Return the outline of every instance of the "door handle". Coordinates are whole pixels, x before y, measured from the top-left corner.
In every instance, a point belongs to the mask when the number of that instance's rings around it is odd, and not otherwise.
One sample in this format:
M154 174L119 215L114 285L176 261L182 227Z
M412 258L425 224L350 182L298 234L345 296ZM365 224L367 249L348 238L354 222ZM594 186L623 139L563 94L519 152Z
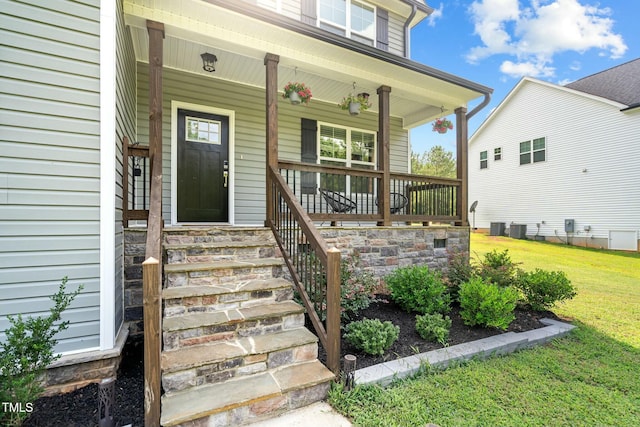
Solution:
M225 171L223 173L224 182L223 184L224 188L227 188L228 186L228 173L229 172Z

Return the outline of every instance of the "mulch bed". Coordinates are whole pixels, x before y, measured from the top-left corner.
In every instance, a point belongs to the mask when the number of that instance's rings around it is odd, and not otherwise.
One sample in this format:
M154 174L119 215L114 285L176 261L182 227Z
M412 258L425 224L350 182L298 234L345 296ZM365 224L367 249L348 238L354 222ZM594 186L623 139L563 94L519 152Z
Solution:
M61 395L39 398L34 405L34 410L22 426L35 427L91 427L98 426L98 384L91 384L73 392ZM130 425L138 427L144 425L144 390L143 341L139 339L129 340L123 351L123 358L120 366L115 384L115 407L112 412L116 426L125 426Z
M341 343L342 356L349 354L357 355L357 369L391 360L441 348L440 344L424 341L415 330L415 314L406 313L386 297L379 297L379 301L374 303L367 309L362 311L356 320L364 318L389 320L401 328L399 338L383 356L371 356L357 351L343 339ZM47 427L51 426L86 427L98 426L98 386L93 384L67 394L38 399L34 405L34 410L23 426L31 427ZM125 347L123 359L115 385L116 404L113 413L116 426L144 426L144 401L143 344L141 340L130 340ZM452 320L452 325L449 337L449 346L504 333L500 330L465 326L460 316L458 307L454 306L449 315ZM544 317L558 319L553 312L534 312L519 307L516 311L516 318L507 331L520 332L543 327L539 320ZM320 346L319 351L319 359L325 363L326 355Z
M345 340L341 339L341 355L353 354L357 357L357 370L362 368L392 360L438 349L443 348L442 344L426 341L421 338L415 329L415 314L405 312L387 296L378 296L378 302L374 302L370 307L362 311L354 320L360 320L365 318L389 321L400 328L399 338L383 356L371 356L357 350ZM539 320L544 317L559 320L561 320L551 311L537 312L521 307L516 308L514 320L506 331L491 328L471 327L465 325L459 313L459 307L454 304L451 311L448 315L452 321L448 342L449 346L480 339L506 332L521 332L539 328L544 326ZM319 359L326 363L326 354L320 346L319 353Z

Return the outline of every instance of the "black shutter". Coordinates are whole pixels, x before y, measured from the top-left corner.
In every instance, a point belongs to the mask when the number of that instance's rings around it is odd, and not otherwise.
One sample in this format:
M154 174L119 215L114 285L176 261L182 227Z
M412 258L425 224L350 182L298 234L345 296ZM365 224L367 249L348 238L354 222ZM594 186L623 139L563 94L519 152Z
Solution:
M382 50L387 51L389 50L389 34L388 30L389 24L389 18L388 11L379 7L377 8L376 37L376 47Z
M317 20L317 11L316 0L301 0L301 22L316 26Z
M316 120L301 118L301 162L308 163L317 164L317 124ZM301 194L315 194L316 190L316 173L310 172L301 172Z

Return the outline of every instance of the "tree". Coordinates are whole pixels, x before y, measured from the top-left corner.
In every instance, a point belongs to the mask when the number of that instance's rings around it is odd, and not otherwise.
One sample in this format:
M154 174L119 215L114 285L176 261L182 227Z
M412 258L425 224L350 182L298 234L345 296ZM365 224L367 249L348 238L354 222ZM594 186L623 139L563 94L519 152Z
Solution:
M418 153L412 152L411 157L411 172L414 174L452 178L456 178L457 170L456 161L452 152L446 150L441 146L437 145L432 147L428 152L425 152L420 155Z

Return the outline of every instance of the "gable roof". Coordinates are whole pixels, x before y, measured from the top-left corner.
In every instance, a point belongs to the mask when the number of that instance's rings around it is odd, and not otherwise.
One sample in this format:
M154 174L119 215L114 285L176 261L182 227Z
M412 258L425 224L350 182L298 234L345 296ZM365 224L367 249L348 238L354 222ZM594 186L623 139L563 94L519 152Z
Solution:
M639 58L623 64L583 78L574 82L565 85L565 87L615 101L628 106L640 104L640 58Z
M535 84L596 99L616 106L623 112L635 110L640 107L640 58L628 62L581 79L563 86L529 77L523 77L480 125L469 138L469 144L473 143L489 122L493 120L523 86L527 84Z

